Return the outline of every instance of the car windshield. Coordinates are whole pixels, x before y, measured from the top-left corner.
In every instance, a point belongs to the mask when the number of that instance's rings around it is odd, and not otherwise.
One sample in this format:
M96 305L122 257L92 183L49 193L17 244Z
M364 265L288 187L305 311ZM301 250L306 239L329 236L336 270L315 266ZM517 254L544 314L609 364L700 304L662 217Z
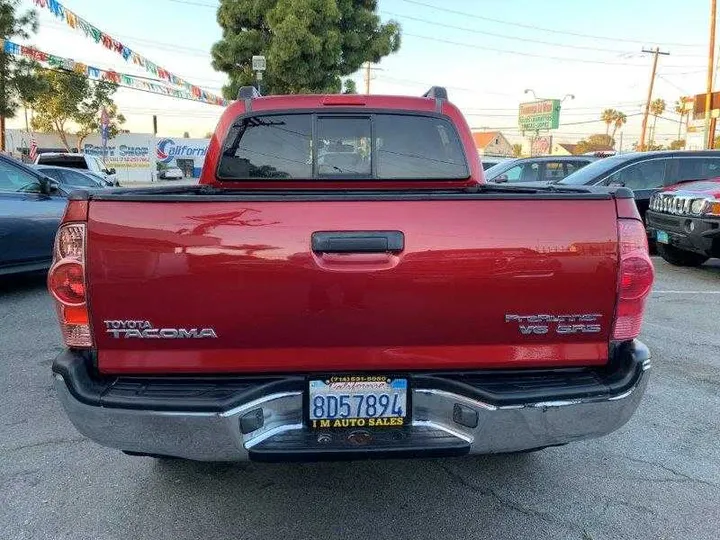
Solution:
M507 161L496 164L490 167L485 170L485 178L488 179L494 178L506 171L513 165L516 163L516 160L507 160Z
M601 159L588 164L579 170L569 175L558 182L558 185L583 185L590 184L599 179L616 167L632 159L633 155L626 155L622 156L615 156Z

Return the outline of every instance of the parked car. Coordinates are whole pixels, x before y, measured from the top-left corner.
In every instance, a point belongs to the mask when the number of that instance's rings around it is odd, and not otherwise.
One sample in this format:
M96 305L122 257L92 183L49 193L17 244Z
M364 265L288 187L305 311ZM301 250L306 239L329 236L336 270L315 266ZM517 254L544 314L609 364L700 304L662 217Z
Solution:
M485 178L487 182L502 183L542 182L555 183L575 172L598 159L594 156L539 156L535 157L520 158L503 162L485 170Z
M506 157L488 156L481 156L481 162L483 170L487 170L492 167L499 164L512 160L513 158Z
M638 405L648 380L649 352L637 339L653 277L644 228L628 188L529 187L485 183L468 124L440 87L423 96L323 95L258 97L255 89L246 87L224 112L210 142L200 184L74 192L58 235L57 256L48 278L67 348L53 363L55 386L66 412L79 431L99 443L135 455L196 459L268 461L440 456L534 450L607 434L625 424ZM320 141L351 146L348 151L319 155Z
M649 236L655 239L658 253L662 258L671 264L679 266L699 266L712 257L720 257L720 177L710 179L678 183L664 188L651 197L646 217Z
M601 186L628 187L633 191L638 209L644 221L651 196L664 187L691 180L700 180L720 176L720 151L660 151L622 154L602 159L561 180L557 185L572 186Z
M103 177L106 184L111 187L120 185L114 168L109 168L97 157L86 154L78 153L69 153L43 152L38 155L34 164L43 165L48 165L78 169L87 170Z
M183 171L177 167L169 167L158 172L158 178L166 180L176 180L183 179L184 175Z
M52 180L41 172L14 159L0 155L0 274L7 274L43 270L49 268L52 259L53 241L66 205L66 192Z
M108 187L107 183L100 177L83 170L52 166L36 165L35 168L44 174L57 181L59 186L68 192L75 188L96 189L102 189Z

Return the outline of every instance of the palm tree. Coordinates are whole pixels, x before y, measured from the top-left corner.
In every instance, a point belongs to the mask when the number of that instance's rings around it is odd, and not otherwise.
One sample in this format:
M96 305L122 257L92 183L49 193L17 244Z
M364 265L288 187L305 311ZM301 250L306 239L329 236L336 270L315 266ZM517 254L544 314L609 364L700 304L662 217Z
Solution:
M678 126L678 131L677 140L681 140L681 134L683 122L686 112L683 100L678 100L675 102L674 111L675 113L680 115L680 120Z
M609 134L610 125L613 123L616 112L614 109L609 108L601 111L601 119L606 125L606 135Z
M651 102L650 107L650 111L653 116L653 124L650 139L651 144L654 143L655 130L657 118L663 114L666 108L666 103L664 99L658 98Z
M622 129L622 128L627 121L627 117L626 114L616 110L614 117L614 123L613 127L612 136L613 141L615 139L615 135L618 129Z

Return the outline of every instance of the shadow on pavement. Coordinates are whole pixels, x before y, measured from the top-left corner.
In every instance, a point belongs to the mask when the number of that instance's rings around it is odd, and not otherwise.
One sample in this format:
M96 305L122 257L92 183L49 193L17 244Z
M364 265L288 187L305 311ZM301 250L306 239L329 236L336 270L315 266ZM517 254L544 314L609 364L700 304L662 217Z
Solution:
M160 460L152 466L147 485L138 495L142 500L133 503L142 508L156 503L156 493L163 493L175 506L212 508L212 524L222 531L251 529L256 537L271 533L283 537L303 538L388 537L423 537L436 526L428 523L462 523L467 517L469 498L480 498L485 501L487 516L477 515L479 522L490 516L504 515L508 505L515 506L503 492L508 485L537 481L540 460L536 454L518 454L425 460L405 460L272 464L238 463L204 463L179 460ZM190 528L203 527L196 523Z
M32 292L45 289L47 272L34 272L30 273L4 276L0 276L0 298L18 292Z

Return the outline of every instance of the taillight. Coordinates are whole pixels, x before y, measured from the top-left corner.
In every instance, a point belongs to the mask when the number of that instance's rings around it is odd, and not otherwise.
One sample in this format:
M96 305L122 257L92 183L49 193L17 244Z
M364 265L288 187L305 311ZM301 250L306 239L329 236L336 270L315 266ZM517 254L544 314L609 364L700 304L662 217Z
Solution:
M85 249L86 227L85 223L69 223L61 225L57 232L53 255L53 263L48 275L48 289L56 301L58 316L64 341L67 347L78 347L89 348L93 346L93 341L90 325L86 291L85 260Z
M640 334L646 300L650 293L654 278L654 269L649 256L646 233L642 221L634 219L619 219L618 224L619 248L620 261L619 266L618 295L613 334L613 340L628 340L636 338Z

